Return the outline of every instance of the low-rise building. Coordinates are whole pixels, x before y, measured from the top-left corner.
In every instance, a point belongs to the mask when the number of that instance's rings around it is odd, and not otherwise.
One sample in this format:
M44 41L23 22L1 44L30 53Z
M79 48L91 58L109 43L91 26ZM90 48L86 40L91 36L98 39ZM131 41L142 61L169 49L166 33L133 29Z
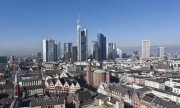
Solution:
M150 87L159 89L164 90L165 90L165 80L161 79L146 79L145 81L145 85Z

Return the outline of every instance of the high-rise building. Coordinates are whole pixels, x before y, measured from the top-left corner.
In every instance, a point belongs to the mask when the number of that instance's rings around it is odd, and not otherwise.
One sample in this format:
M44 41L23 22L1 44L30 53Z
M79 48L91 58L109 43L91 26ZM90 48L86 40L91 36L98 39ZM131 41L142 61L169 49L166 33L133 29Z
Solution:
M7 63L7 57L5 56L0 56L0 63Z
M72 57L71 59L72 55L72 43L64 43L64 58L69 61L71 61Z
M142 52L141 55L142 53L141 57L144 58L149 58L150 56L150 40L142 40L142 44L141 49Z
M80 22L80 18L78 16L77 23L77 44L78 56L77 57L80 62L81 59L81 29Z
M77 46L73 46L72 49L72 62L76 62L77 60Z
M54 61L57 61L58 56L57 55L58 51L57 50L58 46L57 48L58 45L57 42L55 42L54 47L54 59L53 57Z
M43 42L43 60L44 62L55 61L57 60L57 44L54 40L50 39L44 39Z
M42 58L42 56L41 52L38 52L37 54L37 58L40 59Z
M108 57L107 55L108 59L114 60L116 57L117 56L116 45L115 43L108 43Z
M159 47L159 56L160 58L164 58L164 47Z
M58 42L57 47L57 57L60 58L61 56L61 44L62 43Z
M117 50L117 54L118 58L122 58L122 49L121 51L118 47Z
M97 41L92 41L92 46L91 51L92 59L97 59L98 55L98 52Z
M108 59L112 59L113 57L113 43L108 43Z
M101 61L102 61L106 59L106 38L103 34L99 33L97 36L97 40L98 52L98 60Z
M77 55L78 61L85 61L87 58L88 50L87 46L88 47L87 35L88 37L87 29L85 29L81 30L80 22L80 18L78 16L77 23L77 42L78 56Z
M88 53L88 49L87 46L88 48L87 35L87 29L83 29L82 31L81 29L81 50L80 48L81 52L80 50L81 56L80 61L85 61L87 58Z
M15 56L10 56L10 58L9 58L11 63L14 62L15 58Z

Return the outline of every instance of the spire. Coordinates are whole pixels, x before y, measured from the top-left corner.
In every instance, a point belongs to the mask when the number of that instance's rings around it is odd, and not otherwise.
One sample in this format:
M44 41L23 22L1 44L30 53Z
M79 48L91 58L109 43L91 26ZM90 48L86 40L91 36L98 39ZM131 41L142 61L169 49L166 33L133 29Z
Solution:
M18 76L17 71L15 75L14 86L14 92L13 90L14 94L14 96L16 99L19 95L19 89L18 80Z
M14 83L17 83L18 81L18 76L16 71Z
M80 25L80 15L78 15L77 24L78 25Z
M100 28L99 26L99 33L101 33Z

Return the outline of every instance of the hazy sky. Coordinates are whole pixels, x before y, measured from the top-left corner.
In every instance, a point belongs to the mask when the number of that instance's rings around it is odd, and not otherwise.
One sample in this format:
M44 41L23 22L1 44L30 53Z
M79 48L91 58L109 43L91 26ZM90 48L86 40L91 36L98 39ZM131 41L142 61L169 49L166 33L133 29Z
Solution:
M108 42L117 42L119 46L139 46L142 39L150 39L153 45L168 44L180 44L180 0L0 0L0 55L5 54L12 54L29 53L41 50L42 46L42 39L47 38L51 38L61 42L73 42L74 45L76 45L76 19L80 13L81 27L88 29L89 41L96 40L96 36L100 29L103 34L107 37Z

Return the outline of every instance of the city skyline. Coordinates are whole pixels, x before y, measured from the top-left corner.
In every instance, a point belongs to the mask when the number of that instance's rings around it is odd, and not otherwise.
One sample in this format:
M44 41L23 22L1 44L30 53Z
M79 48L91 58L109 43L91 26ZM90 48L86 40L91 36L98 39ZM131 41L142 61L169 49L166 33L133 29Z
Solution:
M39 0L41 1L24 1L21 0L17 1L0 1L0 11L1 15L0 22L0 38L1 36L0 51L1 55L6 54L25 53L25 52L31 54L38 51L42 51L42 40L46 38L54 39L63 43L67 42L71 42L75 45L77 45L76 21L79 15L81 19L81 26L88 29L88 44L95 40L100 28L101 32L107 37L107 43L112 42L117 42L117 47L134 46L140 46L141 40L145 39L149 39L152 43L151 45L179 44L180 24L180 16L178 13L180 12L179 1L175 0L173 1L163 0L155 1L157 0L145 1L141 0L137 1L104 1L100 0L95 2L96 1L88 1L84 2L80 0L75 2L75 1L68 2L64 1L52 1L54 2Z

